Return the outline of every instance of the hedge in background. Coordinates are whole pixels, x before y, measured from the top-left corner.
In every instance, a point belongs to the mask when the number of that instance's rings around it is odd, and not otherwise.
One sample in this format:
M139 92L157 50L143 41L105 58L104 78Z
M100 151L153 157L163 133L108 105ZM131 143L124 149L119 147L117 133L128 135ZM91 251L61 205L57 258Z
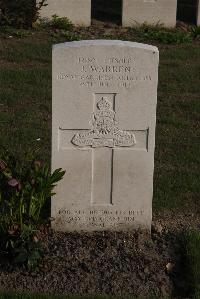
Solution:
M0 0L0 25L3 26L14 26L20 28L28 28L32 27L32 24L36 21L39 16L39 12L42 7L47 5L45 0L41 0L36 2L36 0Z

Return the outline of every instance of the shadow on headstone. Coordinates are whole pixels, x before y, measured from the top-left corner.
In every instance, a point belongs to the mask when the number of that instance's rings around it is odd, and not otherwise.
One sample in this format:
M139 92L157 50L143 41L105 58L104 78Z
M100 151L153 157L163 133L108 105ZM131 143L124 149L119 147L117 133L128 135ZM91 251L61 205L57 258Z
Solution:
M178 0L177 9L177 20L192 24L197 24L197 10L198 0Z
M115 23L121 25L122 21L122 0L109 0L111 1L105 0L92 0L92 19L94 19L106 22L110 22Z

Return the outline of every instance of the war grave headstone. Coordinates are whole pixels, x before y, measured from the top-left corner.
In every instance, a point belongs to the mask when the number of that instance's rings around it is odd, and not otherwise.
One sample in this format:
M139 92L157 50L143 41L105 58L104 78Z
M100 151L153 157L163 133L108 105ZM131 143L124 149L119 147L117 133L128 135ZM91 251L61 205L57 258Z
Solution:
M90 41L69 42L55 45L53 49L53 102L52 111L53 115L52 126L52 169L61 168L66 169L66 173L56 190L56 196L52 198L52 205L53 229L66 231L125 230L141 227L150 230L152 215L152 204L155 134L158 72L158 49L154 46L122 41L94 40Z
M152 24L156 25L158 22L163 25L167 27L175 27L176 23L177 0L123 0L123 5L122 22L123 26L134 26L138 24L144 24L142 23Z
M66 17L70 19L74 25L77 25L90 26L91 22L91 0L48 0L47 3L48 5L42 8L40 15L43 18L50 18L55 14L59 16L60 17Z

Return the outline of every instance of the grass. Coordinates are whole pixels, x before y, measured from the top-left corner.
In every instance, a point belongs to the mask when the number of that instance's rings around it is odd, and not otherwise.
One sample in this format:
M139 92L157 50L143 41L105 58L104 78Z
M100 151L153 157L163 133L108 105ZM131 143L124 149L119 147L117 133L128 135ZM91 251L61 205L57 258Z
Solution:
M198 42L168 45L155 41L159 48L160 54L157 118L154 187L154 210L160 210L164 208L193 209L199 211L199 197L200 191L199 172L200 158L199 151L200 103L199 99L200 93L200 46ZM51 134L51 49L52 43L64 41L64 37L57 35L56 39L46 32L30 32L26 37L1 38L0 53L1 70L0 75L0 144L12 150L18 155L31 147L41 147L41 156L50 162ZM129 35L120 33L120 39L141 41L141 37L130 30ZM90 33L85 33L84 38L91 39ZM106 38L102 32L97 38ZM148 36L143 35L143 39L147 42Z
M50 157L50 141L51 135L50 130L51 126L50 122L51 114L51 45L47 43L23 42L19 42L12 44L8 49L9 41L1 49L0 53L2 64L0 75L0 82L2 83L0 91L1 106L0 115L1 137L0 144L6 145L6 147L11 148L18 153L32 146L36 146L37 140L39 137L41 140L40 145L44 152ZM7 134L3 134L6 130Z
M161 50L159 78L158 99L157 122L156 147L155 159L154 204L157 208L168 207L166 208L181 207L185 203L197 205L198 196L200 189L199 179L197 174L200 162L198 152L199 144L198 135L200 123L199 121L200 107L199 94L200 96L200 79L198 75L200 68L200 47L194 45L191 50L189 45L180 46Z
M197 30L194 32L192 31L193 27L192 29L185 32L185 31L181 30L178 28L171 28L171 29L162 27L162 24L150 25L143 23L140 27L137 23L136 26L135 26L129 29L132 33L136 35L139 40L143 40L145 39L151 41L155 41L168 44L176 44L187 43L191 42L195 33L196 32L197 37L199 32Z

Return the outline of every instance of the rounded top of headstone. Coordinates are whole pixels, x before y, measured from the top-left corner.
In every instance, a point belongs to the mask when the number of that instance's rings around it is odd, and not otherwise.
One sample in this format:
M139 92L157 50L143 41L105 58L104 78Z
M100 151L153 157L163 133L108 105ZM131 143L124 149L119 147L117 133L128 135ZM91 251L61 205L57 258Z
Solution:
M132 42L128 41L114 40L83 40L79 41L75 41L62 43L53 45L53 49L62 48L76 47L89 46L121 46L135 48L146 50L147 50L158 53L159 51L157 47L151 45L140 43Z

